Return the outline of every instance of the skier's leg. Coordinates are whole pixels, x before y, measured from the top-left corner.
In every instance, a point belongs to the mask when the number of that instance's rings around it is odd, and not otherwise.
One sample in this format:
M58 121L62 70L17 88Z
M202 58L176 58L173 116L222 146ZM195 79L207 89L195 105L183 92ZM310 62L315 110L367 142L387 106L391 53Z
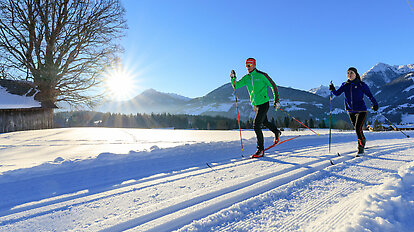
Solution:
M352 124L354 127L355 129L356 123L356 113L351 113L350 111L349 116L350 120Z
M263 121L263 125L267 128L274 133L275 137L275 143L277 143L279 139L279 137L281 133L276 126L276 125L268 121L267 115L265 115L265 117Z
M265 103L265 104L254 106L254 108L256 115L254 121L253 127L257 137L257 146L258 150L264 150L264 141L263 134L261 128L263 121L266 116L267 111L269 107L268 103Z
M353 126L357 136L358 146L358 152L359 154L360 142L358 136L359 136L358 133L357 124L356 126L357 122L357 113L353 113L349 112L349 117L351 122Z
M367 112L361 112L357 114L356 126L355 126L358 139L359 143L359 146L364 148L365 147L366 139L364 135L362 127L365 122L366 116L367 116Z

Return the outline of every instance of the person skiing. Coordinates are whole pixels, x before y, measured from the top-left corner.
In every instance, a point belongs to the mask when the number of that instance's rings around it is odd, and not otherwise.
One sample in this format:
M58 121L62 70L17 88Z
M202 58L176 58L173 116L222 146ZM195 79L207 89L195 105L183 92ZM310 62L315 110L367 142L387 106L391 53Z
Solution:
M248 73L244 76L238 81L236 79L236 75L233 69L230 75L233 88L237 89L241 87L246 86L248 90L250 97L251 104L253 105L255 113L255 117L253 126L257 139L257 149L256 153L252 155L252 158L258 158L264 156L264 141L263 134L261 128L262 124L273 132L275 136L274 142L278 144L281 133L273 123L269 122L267 118L267 114L269 107L269 99L267 91L267 87L270 87L272 89L274 100L274 106L276 110L280 108L279 96L277 87L273 80L269 76L268 74L263 72L256 69L256 60L253 58L248 58L245 63Z
M357 156L364 154L364 152L366 141L362 128L367 116L367 108L363 99L364 94L369 98L372 104L371 108L375 111L379 110L378 109L378 104L376 100L372 94L367 84L362 81L358 73L356 68L350 67L347 71L347 76L348 80L342 84L340 88L336 90L332 82L329 87L329 90L336 96L338 96L345 92L345 107L348 112L350 120L353 125L355 129L358 141L358 149Z

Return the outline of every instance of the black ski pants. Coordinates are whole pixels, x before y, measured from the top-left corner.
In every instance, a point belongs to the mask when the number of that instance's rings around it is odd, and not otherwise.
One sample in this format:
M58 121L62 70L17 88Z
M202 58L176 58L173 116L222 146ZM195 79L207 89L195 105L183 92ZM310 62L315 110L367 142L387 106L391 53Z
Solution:
M264 150L264 141L263 134L261 128L262 124L275 134L279 132L279 131L276 126L268 121L267 117L267 113L269 109L269 102L260 105L254 106L254 110L256 115L254 121L253 127L256 134L257 140L257 148L260 150Z
M355 129L357 135L358 141L358 146L363 147L365 147L366 139L365 137L362 129L363 125L365 122L367 114L367 112L363 112L351 113L350 111L349 115L351 122L353 125Z

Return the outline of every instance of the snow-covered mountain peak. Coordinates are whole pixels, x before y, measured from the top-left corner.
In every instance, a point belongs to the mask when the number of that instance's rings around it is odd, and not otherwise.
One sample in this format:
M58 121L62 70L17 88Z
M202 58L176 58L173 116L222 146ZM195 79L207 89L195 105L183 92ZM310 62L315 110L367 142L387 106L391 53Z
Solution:
M414 64L409 64L407 65L402 65L396 66L398 65L394 66L394 67L398 73L403 74L407 73L414 72Z
M319 87L315 88L309 90L309 92L320 96L323 97L329 97L330 93L329 88L328 86L320 85Z
M188 101L192 99L181 95L180 95L173 93L168 93L160 92L152 88L146 90L141 93L142 96L161 96L166 95L172 98L183 101Z
M402 65L396 65L392 66L384 63L378 63L365 73L361 76L362 80L367 83L370 87L374 87L377 88L387 83L389 83L402 75L404 75L408 73L414 72L414 64Z
M372 72L380 73L381 72L383 73L387 71L391 71L396 73L397 74L403 74L411 72L414 72L414 64L402 65L395 65L393 66L383 63L380 62L374 66L363 75Z
M379 63L374 66L369 70L368 69L367 73L372 72L384 72L392 68L392 66L384 63L379 62L381 63Z

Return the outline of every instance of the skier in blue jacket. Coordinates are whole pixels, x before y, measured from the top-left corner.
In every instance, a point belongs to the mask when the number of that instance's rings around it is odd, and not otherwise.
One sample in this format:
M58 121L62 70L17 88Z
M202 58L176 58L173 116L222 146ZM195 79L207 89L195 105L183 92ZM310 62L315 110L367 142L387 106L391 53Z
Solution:
M337 96L342 95L340 94L345 93L345 107L348 112L351 121L356 131L357 136L358 140L358 152L357 156L364 153L366 141L362 128L366 118L367 114L367 108L363 99L365 94L370 100L372 104L371 108L375 111L379 110L378 109L378 104L376 100L373 96L367 84L362 81L358 73L356 68L350 67L347 71L348 80L342 84L340 88L337 91L332 83L331 83L329 87L333 94Z

